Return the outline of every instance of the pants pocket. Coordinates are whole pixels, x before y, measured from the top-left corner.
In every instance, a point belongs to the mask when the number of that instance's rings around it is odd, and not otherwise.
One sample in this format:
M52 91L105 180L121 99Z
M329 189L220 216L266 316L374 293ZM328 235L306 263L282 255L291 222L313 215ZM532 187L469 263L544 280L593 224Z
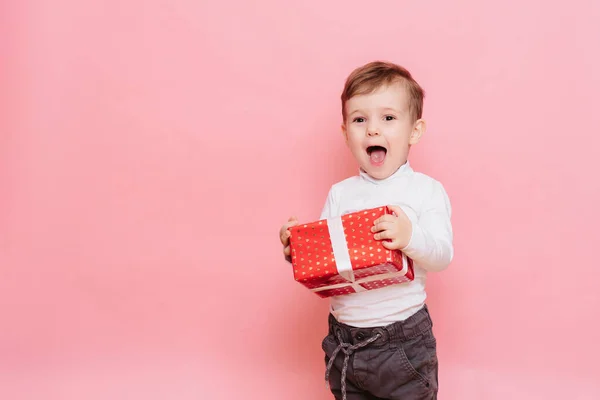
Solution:
M436 341L431 331L405 342L397 344L397 355L403 368L424 386L433 390L437 389L437 364Z
M335 339L333 335L329 334L322 341L322 349L327 355L331 355L331 354L337 345L335 342Z

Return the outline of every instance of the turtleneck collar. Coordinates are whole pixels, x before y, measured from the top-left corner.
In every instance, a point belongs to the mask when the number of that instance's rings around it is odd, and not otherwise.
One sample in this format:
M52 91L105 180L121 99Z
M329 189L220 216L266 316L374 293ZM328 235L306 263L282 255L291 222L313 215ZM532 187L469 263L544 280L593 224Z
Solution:
M361 178L375 184L383 184L392 180L398 177L412 172L413 171L408 160L401 166L391 175L389 177L382 179L376 179L367 174L361 167L359 170L359 174Z

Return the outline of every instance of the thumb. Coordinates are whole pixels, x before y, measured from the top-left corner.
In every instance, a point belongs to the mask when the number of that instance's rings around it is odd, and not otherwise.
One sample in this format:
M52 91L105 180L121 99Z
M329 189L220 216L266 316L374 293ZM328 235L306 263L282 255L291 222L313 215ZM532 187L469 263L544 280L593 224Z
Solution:
M388 205L388 208L397 216L405 215L404 211L398 206L394 205Z

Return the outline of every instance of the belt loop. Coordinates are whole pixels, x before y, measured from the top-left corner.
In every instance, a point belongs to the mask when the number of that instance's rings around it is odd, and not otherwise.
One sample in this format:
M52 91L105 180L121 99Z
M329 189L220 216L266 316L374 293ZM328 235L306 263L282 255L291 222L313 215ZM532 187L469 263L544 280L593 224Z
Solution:
M391 325L388 327L390 332L390 341L393 342L399 341L403 341L405 335L402 326L403 325L401 321L400 322L396 322Z

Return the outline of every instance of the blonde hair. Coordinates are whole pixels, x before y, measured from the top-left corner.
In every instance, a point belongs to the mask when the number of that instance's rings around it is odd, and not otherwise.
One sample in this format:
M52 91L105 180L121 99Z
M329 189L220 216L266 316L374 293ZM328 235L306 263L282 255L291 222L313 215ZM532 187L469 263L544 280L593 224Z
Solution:
M347 118L345 106L347 101L356 95L369 94L383 86L399 82L404 84L409 96L409 110L414 122L422 117L423 107L423 101L425 94L423 90L420 86L413 78L410 72L405 68L393 63L381 61L373 61L356 69L347 77L343 91L341 96L343 121Z

